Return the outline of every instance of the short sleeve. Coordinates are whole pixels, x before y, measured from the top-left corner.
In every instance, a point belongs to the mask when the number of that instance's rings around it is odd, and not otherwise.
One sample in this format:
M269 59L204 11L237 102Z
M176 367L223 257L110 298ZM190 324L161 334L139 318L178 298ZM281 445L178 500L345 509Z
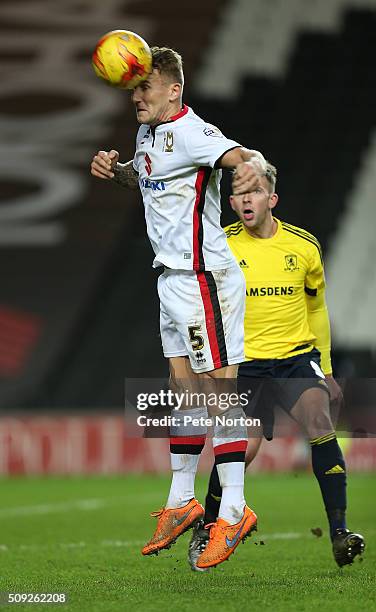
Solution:
M234 140L227 139L218 128L210 124L203 123L193 127L185 137L185 144L188 155L194 164L201 166L209 166L213 168L220 157L230 150L242 146Z
M305 280L305 290L308 295L314 296L325 288L325 276L324 271L322 254L321 247L318 241L314 239L315 241L312 247L312 251L310 259L310 266L307 272Z

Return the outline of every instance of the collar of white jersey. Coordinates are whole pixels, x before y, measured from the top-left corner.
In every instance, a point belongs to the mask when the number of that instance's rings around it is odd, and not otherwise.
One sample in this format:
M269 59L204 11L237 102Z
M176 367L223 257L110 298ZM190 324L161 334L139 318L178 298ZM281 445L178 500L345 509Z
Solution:
M181 118L187 114L189 110L189 107L185 104L184 104L181 110L176 114L171 117L166 121L156 124L158 125L153 126L154 130L160 126L174 122Z

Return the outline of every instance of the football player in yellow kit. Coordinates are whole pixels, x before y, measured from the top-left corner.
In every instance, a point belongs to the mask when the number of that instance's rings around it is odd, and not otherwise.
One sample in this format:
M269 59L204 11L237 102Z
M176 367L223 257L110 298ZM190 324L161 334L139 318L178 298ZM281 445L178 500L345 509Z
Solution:
M257 411L278 404L300 424L310 442L312 454L312 467L319 484L328 519L335 560L339 566L351 563L356 555L362 553L365 545L363 537L346 529L346 467L330 415L329 400L341 400L341 390L332 375L330 351L330 326L325 297L325 280L321 247L317 239L307 231L275 218L272 213L278 201L275 189L277 169L269 163L259 186L249 193L231 196L230 203L240 220L225 228L229 245L243 272L246 280L245 345L246 361L240 365L238 375L239 391L251 389L254 396ZM189 549L189 560L193 570L203 570L195 564L198 554L204 550L209 537L209 530L203 527L216 521L221 495L221 485L215 465L211 474L206 502L204 522L194 530ZM261 440L259 436L249 441L246 462L247 466L257 453ZM264 425L264 434L271 437L267 421Z

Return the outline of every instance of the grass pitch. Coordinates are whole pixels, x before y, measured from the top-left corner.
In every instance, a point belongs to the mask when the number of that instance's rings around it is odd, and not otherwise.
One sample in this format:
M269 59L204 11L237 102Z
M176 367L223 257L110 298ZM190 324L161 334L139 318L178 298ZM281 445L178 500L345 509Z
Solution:
M349 505L348 518L350 528L365 535L367 546L363 561L339 570L332 559L326 521L317 484L311 474L254 476L247 474L246 499L259 515L259 532L238 548L229 561L204 574L193 573L187 563L187 547L190 533L183 535L174 547L156 557L143 558L139 550L154 530L155 520L147 515L164 504L169 485L169 477L136 476L77 478L14 479L0 481L0 591L35 593L67 592L69 601L61 607L55 604L54 609L85 612L105 611L196 612L211 608L217 611L305 611L311 610L334 611L375 610L376 546L375 510L376 504L376 480L374 475L350 475L348 489ZM0 605L0 610L44 610L53 604L20 604L16 605ZM204 500L206 478L198 477L196 493L199 499ZM310 530L319 527L325 532L319 539Z

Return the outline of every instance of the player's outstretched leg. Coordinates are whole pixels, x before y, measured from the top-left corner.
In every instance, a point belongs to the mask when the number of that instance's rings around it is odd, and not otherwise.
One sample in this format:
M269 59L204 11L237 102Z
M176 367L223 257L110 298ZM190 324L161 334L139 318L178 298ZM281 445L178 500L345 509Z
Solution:
M313 470L320 486L321 491L329 523L334 559L340 567L347 564L351 564L356 556L362 554L365 548L365 543L362 535L349 531L346 527L346 468L344 458L334 431L311 441L312 459Z
M215 424L213 441L215 461L222 493L217 521L210 526L210 535L207 545L198 558L196 565L200 569L215 566L226 560L234 551L240 542L256 528L257 520L255 513L246 506L244 498L244 480L245 454L247 447L247 429L242 423L243 411L237 407L226 412L224 423Z
M197 567L197 560L205 548L209 540L209 529L205 529L205 525L213 523L217 520L222 496L222 488L220 484L216 465L214 464L209 480L208 490L205 501L205 515L204 520L196 525L193 529L188 551L188 558L192 571L208 571ZM259 438L253 438L249 440L245 460L245 470L256 456L261 444L261 437Z
M203 518L204 514L204 509L195 498L194 485L199 458L205 443L206 428L197 427L193 429L183 424L185 419L176 417L177 424L170 428L170 452L172 472L172 480L169 494L165 508L151 514L158 518L157 528L152 538L142 549L142 555L157 554L160 550L168 548L175 542L177 538ZM190 416L194 419L206 418L207 414L206 409L198 408L183 411L185 416Z

